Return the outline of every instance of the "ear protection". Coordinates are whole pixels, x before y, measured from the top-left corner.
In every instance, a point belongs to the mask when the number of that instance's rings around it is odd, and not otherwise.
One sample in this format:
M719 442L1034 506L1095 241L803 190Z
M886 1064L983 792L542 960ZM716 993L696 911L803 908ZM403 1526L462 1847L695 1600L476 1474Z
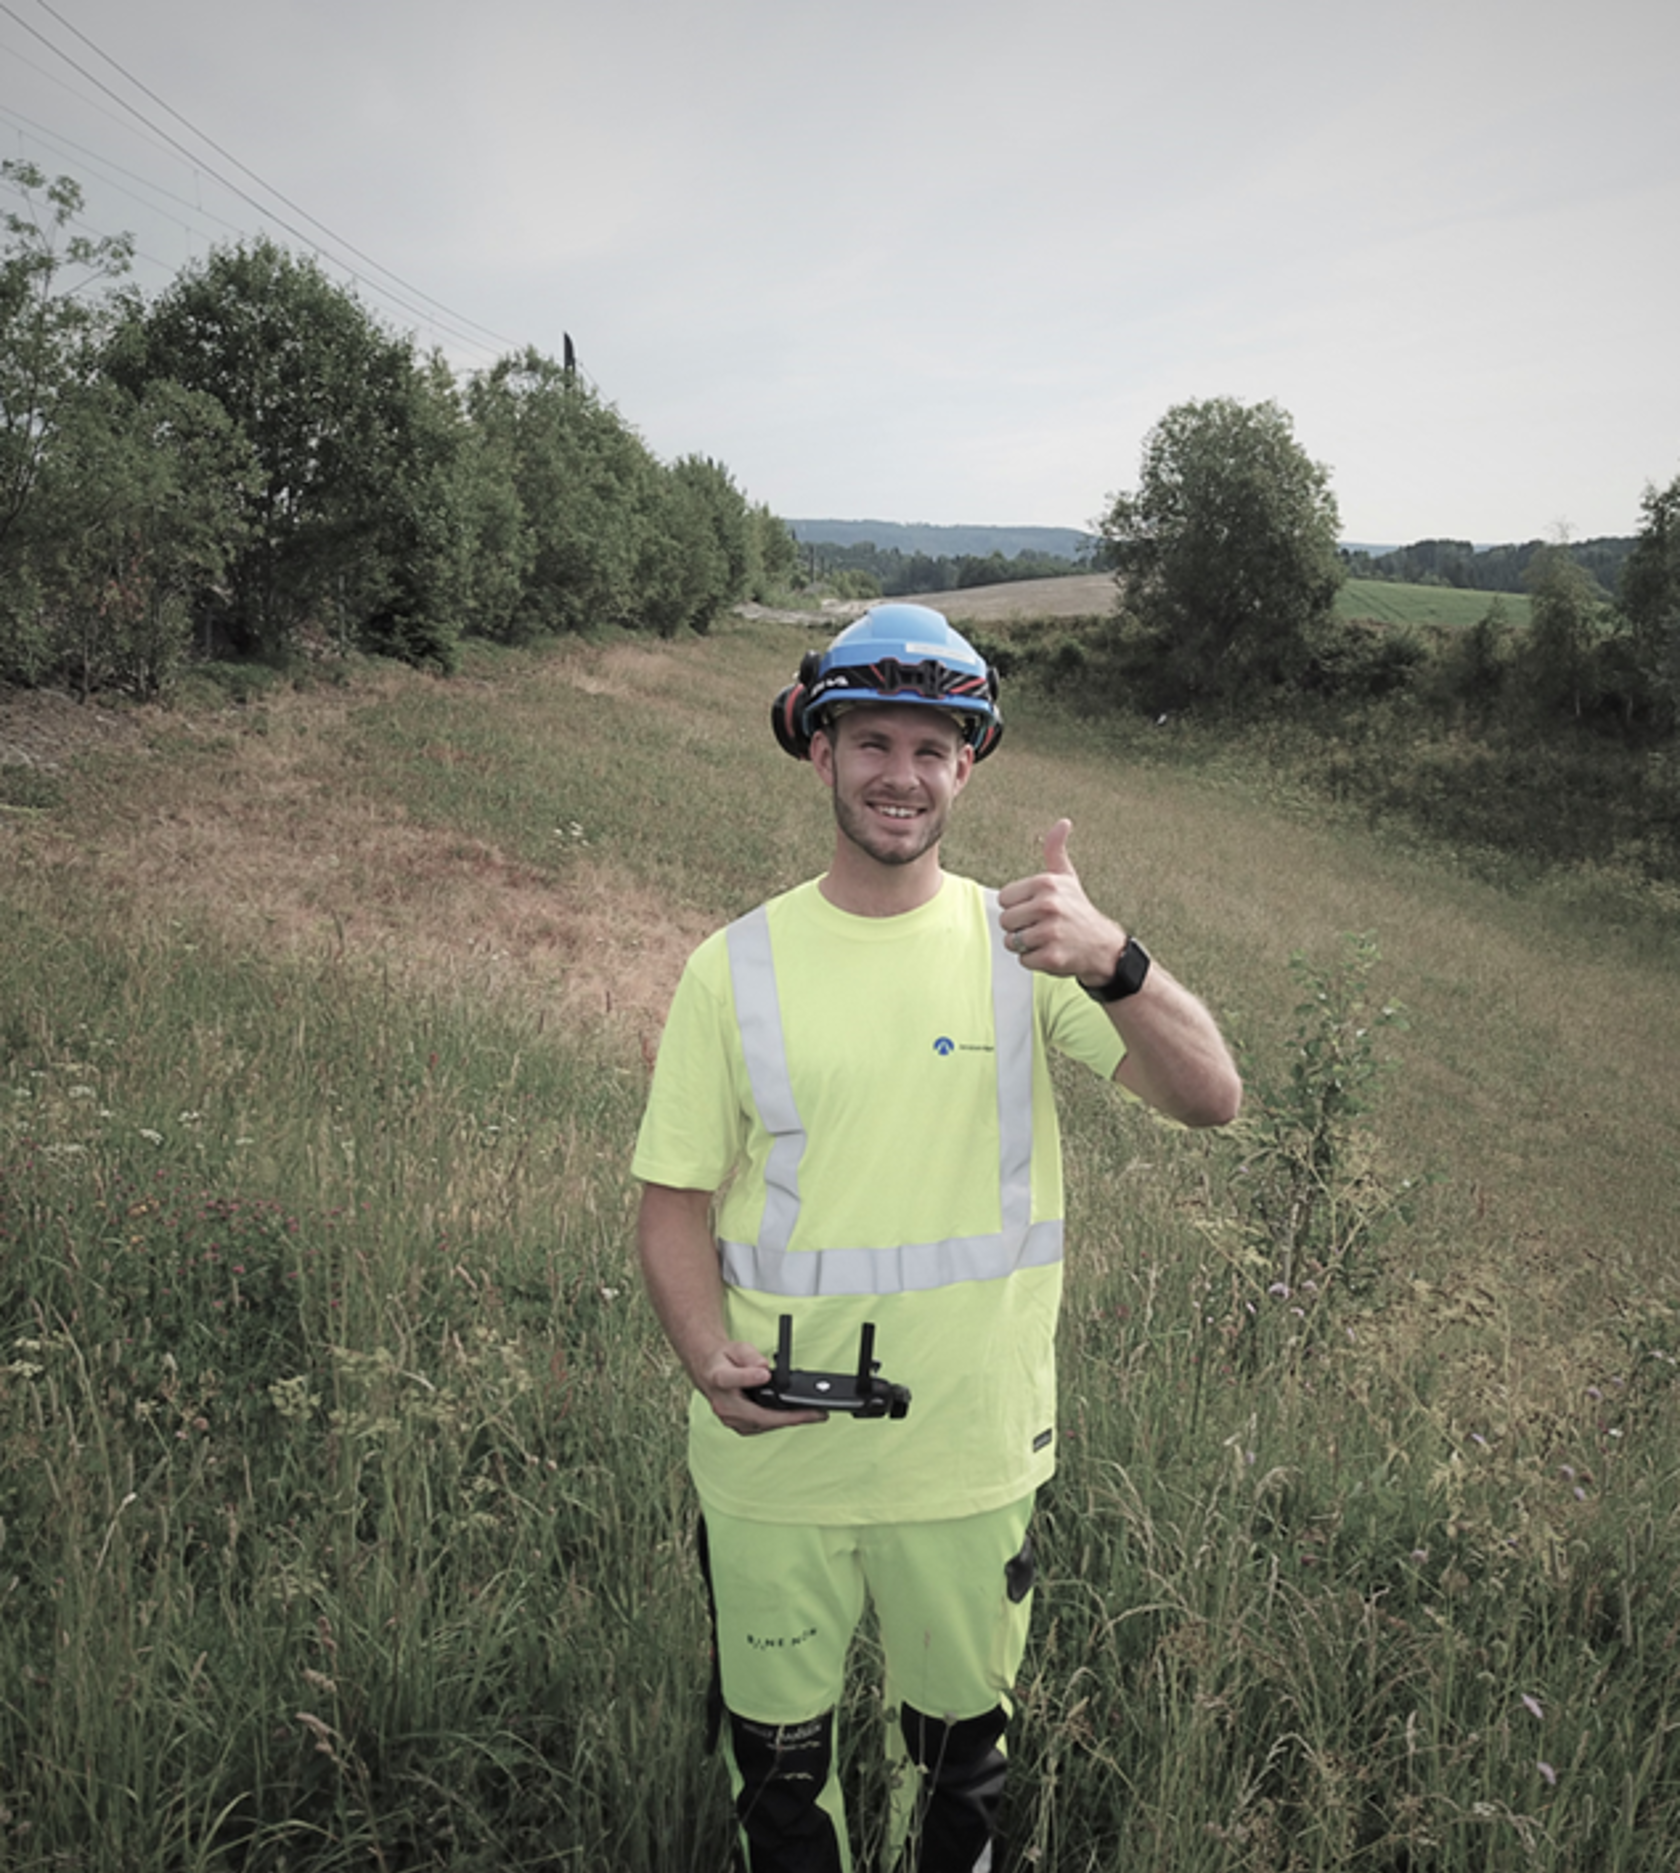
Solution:
M820 653L808 650L801 658L797 680L780 691L770 707L772 728L779 746L795 759L806 760L810 758L811 734L805 720L805 708L811 685L816 681L820 668Z
M860 702L901 702L942 708L958 725L977 762L992 753L1001 738L1004 724L998 709L999 680L995 669L987 665L983 684L968 678L960 688L933 687L895 664L885 685L868 680L883 673L880 668L842 668L822 675L823 653L808 650L801 658L797 680L780 691L771 705L771 726L779 747L796 759L809 760L812 737L820 723L822 709L850 693ZM965 690L972 706L961 706ZM901 686L895 679L909 677Z

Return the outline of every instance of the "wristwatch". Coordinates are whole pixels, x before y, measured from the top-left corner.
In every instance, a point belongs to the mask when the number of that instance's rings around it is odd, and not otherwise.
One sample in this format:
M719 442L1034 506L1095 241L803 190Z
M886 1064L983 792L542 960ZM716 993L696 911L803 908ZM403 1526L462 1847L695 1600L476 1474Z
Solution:
M1121 951L1113 974L1107 981L1097 986L1081 983L1087 994L1100 1003L1109 1004L1122 1000L1136 993L1144 985L1150 966L1151 958L1141 943L1129 935Z

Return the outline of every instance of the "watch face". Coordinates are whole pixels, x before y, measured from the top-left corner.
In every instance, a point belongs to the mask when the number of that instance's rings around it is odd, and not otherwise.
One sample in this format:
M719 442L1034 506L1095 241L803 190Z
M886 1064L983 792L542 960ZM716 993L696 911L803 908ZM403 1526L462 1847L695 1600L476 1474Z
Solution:
M1121 1000L1137 992L1142 986L1147 976L1150 964L1148 953L1135 938L1129 937L1119 956L1114 974L1106 983L1096 988L1086 986L1086 992L1095 999L1105 1003Z

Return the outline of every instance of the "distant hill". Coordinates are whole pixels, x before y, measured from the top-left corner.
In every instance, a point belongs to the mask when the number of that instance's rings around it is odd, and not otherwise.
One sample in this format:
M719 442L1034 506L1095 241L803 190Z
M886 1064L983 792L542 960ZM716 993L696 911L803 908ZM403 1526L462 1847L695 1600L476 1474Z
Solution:
M868 543L882 549L894 549L908 556L919 555L950 559L966 557L985 558L996 552L1008 560L1023 552L1077 561L1095 544L1096 536L1076 529L1028 526L1002 527L902 523L880 520L790 519L785 523L801 543L847 547Z

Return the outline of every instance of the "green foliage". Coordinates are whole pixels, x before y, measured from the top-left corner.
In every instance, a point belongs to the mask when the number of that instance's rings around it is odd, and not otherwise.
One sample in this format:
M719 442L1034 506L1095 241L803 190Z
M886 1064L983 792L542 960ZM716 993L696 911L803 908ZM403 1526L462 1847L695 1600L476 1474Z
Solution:
M448 489L454 430L406 341L388 337L350 294L329 281L316 265L262 240L217 250L187 271L116 336L107 363L113 379L138 397L150 384L168 380L216 399L250 446L262 478L245 503L246 540L229 565L218 621L236 647L274 656L289 648L307 625L322 628L335 640L450 665L453 634L446 570L453 552Z
M1372 935L1345 936L1343 959L1331 969L1318 969L1301 955L1290 966L1301 994L1285 1077L1275 1083L1250 1078L1244 1113L1231 1137L1242 1164L1231 1184L1243 1265L1268 1294L1301 1295L1320 1328L1337 1293L1370 1293L1383 1234L1394 1224L1401 1193L1382 1172L1370 1119L1375 1085L1387 1064L1377 1053L1377 1036L1405 1024L1397 1006L1372 1002L1371 979L1379 955Z
M1651 695L1662 727L1672 734L1680 715L1680 479L1680 475L1663 491L1648 486L1642 502L1643 523L1623 573L1620 591L1622 608L1631 623L1634 659Z
M747 595L758 603L767 603L794 590L801 580L801 562L798 543L788 526L763 503L750 505L748 514Z
M815 576L839 590L850 574L854 590L868 579L870 595L896 596L967 589L1068 575L1086 569L1084 562L1023 546L1007 557L998 547L986 553L940 553L912 551L864 540L840 544L827 541L795 544Z
M555 631L574 632L635 621L640 528L637 512L649 495L656 466L642 442L613 409L551 359L530 348L471 380L466 406L488 456L517 500L527 551L527 568L513 613L490 635L513 641Z
M509 643L553 632L612 628L703 631L750 588L763 598L797 583L797 547L767 508L750 508L723 464L695 455L666 468L620 415L559 365L532 350L502 360L462 390L441 358L421 359L315 265L265 240L225 247L187 269L150 305L132 294L95 307L87 288L125 270L132 243L66 234L82 200L74 182L8 161L2 175L25 205L0 217L7 244L0 256L0 678L162 694L193 647L285 663L299 652L374 653L449 672L464 633Z
M751 555L747 504L723 465L700 456L683 457L668 471L653 473L642 525L644 575L639 603L642 620L666 637L686 627L703 635L726 607L747 590Z
M1566 713L1579 720L1585 712L1590 692L1593 650L1608 633L1607 609L1596 583L1559 547L1539 555L1531 569L1530 627L1518 657L1516 674L1536 712L1543 717Z
M1351 578L1374 581L1389 581L1473 592L1520 594L1530 589L1532 561L1551 550L1543 541L1479 548L1464 540L1430 539L1375 555L1363 550L1344 550L1341 556ZM1613 537L1568 543L1563 550L1607 593L1614 590L1633 543L1628 538Z
M1313 634L1326 626L1343 575L1337 554L1338 514L1326 469L1310 460L1295 441L1291 419L1272 402L1249 406L1223 398L1175 406L1146 438L1138 490L1115 498L1102 523L1105 558L1116 574L1125 608L1140 621L1155 669L1154 705L1175 707L1199 697L1234 702L1299 680L1309 664Z
M97 690L124 690L143 699L169 690L191 649L195 601L203 588L221 579L244 538L244 503L258 481L250 449L215 399L172 382L153 382L137 398L102 380L64 401L51 456L42 471L31 529L35 563L47 594L40 609L49 633L41 647L51 669L86 698Z
M103 309L87 299L91 286L120 277L128 267L133 245L126 237L96 239L66 232L83 205L80 190L69 176L50 181L32 164L10 159L0 164L0 183L20 197L23 206L0 213L5 245L0 252L0 677L33 682L51 666L54 654L51 627L42 615L44 573L39 561L40 519L33 510L65 401L89 380Z

